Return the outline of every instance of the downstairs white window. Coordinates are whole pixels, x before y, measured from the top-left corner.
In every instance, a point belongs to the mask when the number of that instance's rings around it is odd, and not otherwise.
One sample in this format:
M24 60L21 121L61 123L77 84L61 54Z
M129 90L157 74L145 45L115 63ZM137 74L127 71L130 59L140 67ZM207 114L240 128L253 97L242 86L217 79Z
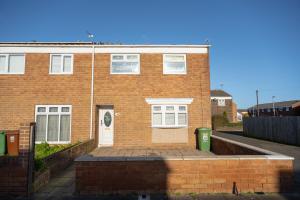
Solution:
M187 121L188 117L187 112L187 106L185 105L152 105L152 127L165 128L188 127L187 126Z
M35 112L36 114L35 118L36 120L36 133L35 135L37 143L43 142L54 143L70 143L71 125L71 111L72 107L69 105L38 105Z

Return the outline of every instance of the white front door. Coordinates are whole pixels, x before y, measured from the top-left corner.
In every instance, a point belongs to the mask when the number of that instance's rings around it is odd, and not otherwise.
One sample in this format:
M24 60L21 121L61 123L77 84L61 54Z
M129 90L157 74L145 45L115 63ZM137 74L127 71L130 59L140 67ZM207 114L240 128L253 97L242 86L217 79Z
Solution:
M99 146L112 146L113 144L114 126L114 110L112 109L100 109L99 116Z

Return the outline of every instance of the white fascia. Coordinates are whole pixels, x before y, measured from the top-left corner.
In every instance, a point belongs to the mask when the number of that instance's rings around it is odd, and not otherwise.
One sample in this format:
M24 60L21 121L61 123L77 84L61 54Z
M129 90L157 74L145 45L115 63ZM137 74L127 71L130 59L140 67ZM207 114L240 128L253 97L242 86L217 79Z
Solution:
M211 97L211 99L232 99L232 97Z
M153 104L156 105L180 105L178 104L186 105L191 104L193 102L193 98L145 98L145 100L148 104L153 105Z
M176 45L172 46L143 46L145 47L138 46L117 46L115 47L95 46L95 53L164 53L189 54L187 53L196 54L204 54L208 53L208 47L177 46ZM56 54L63 53L91 53L91 46L76 46L78 47L70 46L0 46L0 53L8 53L6 52L13 53L58 53Z

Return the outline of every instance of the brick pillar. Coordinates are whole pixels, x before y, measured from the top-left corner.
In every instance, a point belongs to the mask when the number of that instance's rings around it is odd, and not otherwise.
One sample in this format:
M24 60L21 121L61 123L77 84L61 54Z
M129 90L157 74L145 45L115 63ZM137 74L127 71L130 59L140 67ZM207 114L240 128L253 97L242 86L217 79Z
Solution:
M27 157L29 152L30 136L30 123L22 123L20 124L19 135L19 155L22 156Z

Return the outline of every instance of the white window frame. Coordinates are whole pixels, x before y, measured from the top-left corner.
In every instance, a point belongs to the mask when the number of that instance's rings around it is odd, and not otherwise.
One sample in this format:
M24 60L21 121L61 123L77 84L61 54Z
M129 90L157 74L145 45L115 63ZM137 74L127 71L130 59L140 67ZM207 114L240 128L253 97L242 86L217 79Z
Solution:
M222 107L226 106L226 100L224 99L220 99L222 98L218 99L218 106Z
M155 104L151 106L151 127L154 128L181 128L188 127L188 109L187 105L178 104L176 105L163 104L159 105ZM175 113L175 124L173 125L166 125L165 121L165 117L166 113ZM162 115L162 124L160 125L155 125L154 123L153 114L155 113L161 113ZM178 115L179 113L183 113L186 114L186 124L184 125L179 125L178 122ZM174 107L174 111L167 111L166 108L168 106L172 106ZM154 111L154 107L157 107L155 106L160 106L161 108L161 110L159 111ZM179 106L183 106L185 107L185 111L179 111Z
M187 74L187 69L186 54L163 54L163 74L168 74L183 75ZM184 56L184 70L183 72L173 71L167 71L166 68L166 63L167 61L166 56ZM181 62L183 61L179 61L177 62Z
M0 54L0 56L4 56L6 57L5 60L5 72L1 72L0 70L0 74L13 74L11 75L15 74L16 75L25 74L25 65L26 55L21 53L16 53L12 54ZM9 61L9 57L11 56L24 56L24 61L23 66L24 64L24 68L23 72L8 72Z
M127 54L111 54L110 65L110 74L117 74L138 75L140 74L140 54L135 54L129 53ZM112 63L115 62L132 62L134 61L127 60L127 56L129 55L133 55L138 57L138 61L137 59L138 65L138 72L130 72L132 73L124 72L113 72L112 67ZM113 56L124 56L122 57L126 59L120 60L113 60Z
M49 144L67 144L71 143L71 138L72 128L71 123L72 125L72 105L36 105L35 110L35 123L37 119L37 115L46 115L46 130L45 141L35 141L36 144L40 144L41 143L46 142ZM47 141L48 133L48 119L49 115L59 115L58 130L58 141ZM59 141L60 135L60 127L61 115L68 115L66 114L70 115L70 127L69 140L67 141ZM49 108L52 107L58 107L58 112L49 112ZM43 112L38 112L38 108L41 107L45 107L47 111ZM69 112L62 112L61 109L63 107L67 107L69 108Z
M50 54L50 59L49 74L54 75L69 75L73 74L73 69L74 59L74 55L72 54ZM59 72L52 72L52 57L54 56L61 56L61 63L60 67L61 71ZM66 56L71 56L71 71L69 72L63 72L64 65L63 65L65 55Z

